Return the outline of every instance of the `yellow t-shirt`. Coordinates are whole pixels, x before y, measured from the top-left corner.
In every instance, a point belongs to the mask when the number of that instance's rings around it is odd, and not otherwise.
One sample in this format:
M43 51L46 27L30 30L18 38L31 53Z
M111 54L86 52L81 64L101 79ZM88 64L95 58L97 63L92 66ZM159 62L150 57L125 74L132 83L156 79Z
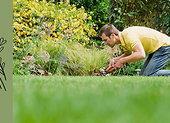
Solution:
M167 46L170 45L170 37L169 37L166 35L153 29L145 27L141 27L136 26L132 27L127 28L121 32L120 33L119 35L121 44L124 49L124 51L134 51L133 48L139 41L141 42L144 48L146 54L147 53L152 53L156 51L158 49L163 46Z

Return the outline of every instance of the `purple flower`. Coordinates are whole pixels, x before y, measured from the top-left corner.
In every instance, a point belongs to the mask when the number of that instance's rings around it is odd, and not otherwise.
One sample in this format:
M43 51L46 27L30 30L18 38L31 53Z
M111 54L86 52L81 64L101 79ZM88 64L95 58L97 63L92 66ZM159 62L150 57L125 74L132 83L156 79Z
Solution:
M66 64L64 61L63 64Z
M77 66L76 66L72 68L77 68Z
M41 66L44 67L44 65Z
M70 26L70 30L72 27L73 26Z
M55 55L55 59L57 56L58 55Z
M41 15L40 18L41 20Z
M58 26L61 27L61 25Z
M82 64L78 65L81 66L81 65Z
M73 34L74 33L71 33L71 37Z
M45 16L45 14L43 17L44 20Z
M38 22L40 22L40 19L38 19Z
M49 32L48 34L49 38L51 34Z
M60 62L62 66L65 65L67 60L65 56L64 57L63 53L59 59L62 61Z

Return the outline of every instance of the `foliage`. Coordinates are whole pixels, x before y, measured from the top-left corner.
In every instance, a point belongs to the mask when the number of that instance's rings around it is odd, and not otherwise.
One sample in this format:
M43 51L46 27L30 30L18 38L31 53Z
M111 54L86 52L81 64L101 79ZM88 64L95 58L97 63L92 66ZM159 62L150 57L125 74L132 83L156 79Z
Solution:
M30 68L29 67L23 68L21 68L22 64L22 62L21 61L13 60L13 75L29 75L30 74L29 70Z
M13 122L16 123L68 123L66 122L72 123L168 123L170 120L169 114L170 114L169 106L170 102L170 84L169 77L150 77L128 76L124 77L118 76L113 77L75 76L51 76L47 77L41 76L19 76L13 75Z
M90 37L96 36L96 31L93 29L95 25L92 21L89 21L92 19L90 14L85 13L85 11L83 7L82 7L78 9L73 5L63 4L61 1L60 3L56 5L51 1L47 3L45 0L38 2L31 0L30 1L26 0L14 0L13 3L13 53L14 53L13 57L16 59L21 59L26 55L31 54L31 51L34 50L31 45L38 44L39 44L39 41L47 42L52 40L58 41L55 39L57 39L66 43L73 42L79 42L83 45L87 45L90 41Z
M111 6L110 5L110 0L70 0L70 4L73 5L71 4L75 5L74 4L79 8L81 8L82 5L85 9L85 12L88 13L92 13L91 16L92 16L92 20L89 20L95 23L96 24L96 28L93 29L95 29L97 33L99 33L99 29L106 24L109 23L108 15L110 11ZM101 45L101 40L99 36L98 35L93 37L92 36L93 43L94 41L97 45ZM92 44L91 42L90 44Z
M75 4L79 9L82 5L84 7L87 13L93 12L92 18L95 23L96 24L98 25L97 29L98 27L100 28L109 21L107 21L108 14L110 10L110 0L70 0L70 4Z
M134 71L137 69L141 69L143 65L143 60L140 60L140 61L132 63L128 63L122 68L116 71L113 71L112 75L116 76L120 75L124 75L133 76L138 75L138 72Z
M74 42L67 44L65 44L61 42L51 42L53 41L49 42L42 43L41 47L35 47L34 52L35 62L41 66L43 70L45 70L53 74L62 75L90 75L91 69L90 65L91 65L98 69L108 64L108 62L107 60L110 55L110 54L107 49L107 48L101 50L94 47L95 48L88 49L82 46L81 44ZM45 52L47 53L42 53ZM48 57L47 55L48 53Z
M126 0L122 1L112 0L112 6L111 11L109 15L110 23L114 24L119 30L122 30L127 27L135 25L141 26L145 26L149 27L154 28L159 31L161 30L168 35L170 35L170 24L169 26L170 20L170 1L164 0L159 0L153 1L149 0L144 0L136 2L136 0Z

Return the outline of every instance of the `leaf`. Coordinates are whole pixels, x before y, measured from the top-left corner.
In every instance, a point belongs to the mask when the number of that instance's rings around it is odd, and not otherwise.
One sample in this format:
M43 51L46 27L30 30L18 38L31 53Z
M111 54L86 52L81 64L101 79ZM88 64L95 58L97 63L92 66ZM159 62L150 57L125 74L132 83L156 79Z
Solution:
M0 74L4 75L3 74L3 71L1 70L0 69Z
M3 36L1 39L0 37L0 46L4 45L7 41L8 40L4 40Z
M4 70L5 64L5 62L2 63L2 67Z
M5 48L3 47L1 47L0 50L0 52Z

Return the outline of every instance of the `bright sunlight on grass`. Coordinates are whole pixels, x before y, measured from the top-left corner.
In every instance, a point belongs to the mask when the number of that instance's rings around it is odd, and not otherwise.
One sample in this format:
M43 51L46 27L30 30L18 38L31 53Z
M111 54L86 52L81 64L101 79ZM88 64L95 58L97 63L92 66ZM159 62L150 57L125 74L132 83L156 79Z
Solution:
M18 76L14 75L13 80L13 111L14 123L161 123L165 123L170 121L170 112L169 108L170 104L170 84L169 77L143 77L135 76L137 77L121 76L117 77L111 76L112 77L89 76L47 76L49 77L41 76Z

